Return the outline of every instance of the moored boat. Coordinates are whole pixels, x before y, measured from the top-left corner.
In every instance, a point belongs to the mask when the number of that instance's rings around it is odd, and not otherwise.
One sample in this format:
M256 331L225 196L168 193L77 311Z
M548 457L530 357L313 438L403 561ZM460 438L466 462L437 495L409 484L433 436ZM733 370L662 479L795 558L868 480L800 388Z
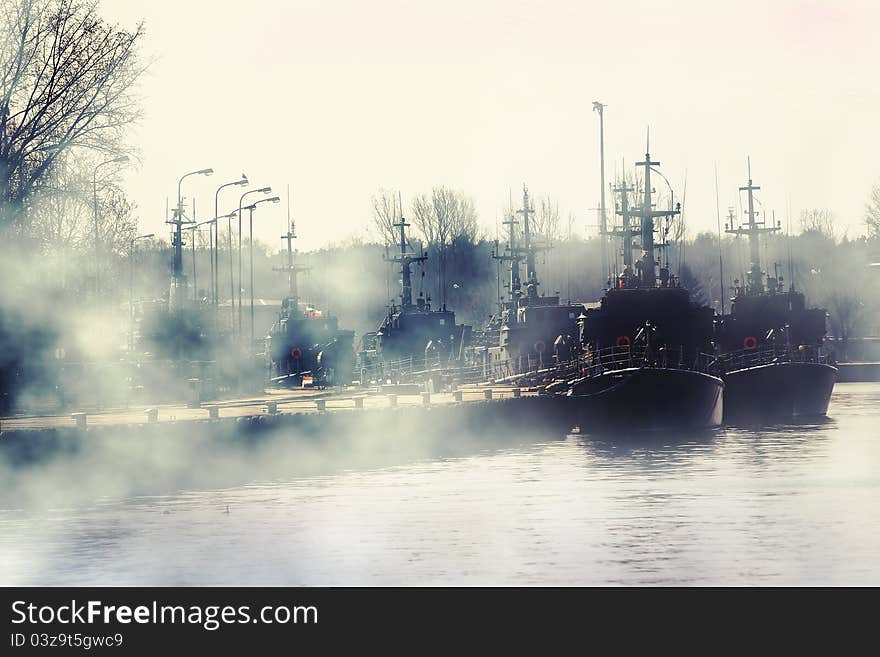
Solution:
M780 230L779 224L759 222L753 193L761 188L753 184L749 165L748 185L739 189L748 193L747 222L736 228L731 221L726 227L729 234L748 236L750 253L750 267L743 285L736 283L730 314L723 314L718 325L719 372L725 382L725 420L729 422L779 420L826 415L837 373L833 358L823 347L826 330L826 310L819 308L808 308L803 294L795 290L792 283L785 291L782 275L775 273L771 276L762 271L760 263L759 236Z
M655 218L670 218L680 213L680 205L658 210L652 200L651 173L660 162L652 162L648 151L644 162L638 163L644 170L642 203L630 209L628 203L621 203L622 227L612 233L623 238L625 267L614 287L605 293L598 308L588 308L579 319L581 353L577 359L577 375L552 388L552 392L563 395L577 405L582 429L631 429L644 430L681 428L702 429L718 426L722 421L724 382L712 373L713 358L714 311L693 300L690 294L655 254L654 231ZM633 237L640 235L642 258L632 266ZM621 191L626 194L633 190L624 186ZM633 223L634 218L639 220L637 230Z

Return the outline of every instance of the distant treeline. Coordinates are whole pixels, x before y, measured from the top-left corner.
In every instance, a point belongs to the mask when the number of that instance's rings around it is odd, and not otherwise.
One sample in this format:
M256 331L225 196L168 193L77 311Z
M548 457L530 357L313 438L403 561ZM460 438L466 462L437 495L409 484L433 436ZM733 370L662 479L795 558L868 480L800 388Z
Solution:
M828 309L830 334L840 338L880 334L880 267L868 266L880 260L880 240L835 238L819 230L807 230L796 236L773 235L762 238L761 263L765 271L806 294L810 304ZM360 333L376 329L390 302L399 302L400 286L399 266L385 262L386 247L377 243L355 242L297 254L297 262L311 268L298 278L301 300L337 315L344 326ZM508 264L491 258L497 244L491 240L457 239L445 249L446 270L445 289L446 306L463 322L479 326L497 311L499 297L507 297ZM724 270L724 309L730 311L729 298L749 267L747 240L726 235L722 240L720 254L718 235L702 232L693 239L670 245L661 259L696 298L722 312L721 264ZM558 294L565 300L592 302L598 300L608 279L600 271L599 239L561 239L537 255L537 270L543 294ZM115 299L123 309L128 301L130 273L133 298L161 298L167 294L171 250L164 242L145 241L131 254L120 254L109 258L102 275L101 293ZM286 265L286 251L271 251L258 241L254 246L254 286L256 298L281 300L287 293L287 274L276 270ZM425 295L436 308L442 302L439 249L413 242L413 250L429 254L426 263L413 266L413 296ZM93 286L93 272L81 265L59 277L56 267L41 268L31 274L46 277L56 276L54 283L68 291L67 298L87 298ZM202 298L209 295L210 267L207 244L196 243L196 281ZM225 250L220 253L220 302L228 300L231 288L237 290L237 248L233 253L234 285L229 284L229 259ZM243 245L244 298L249 298L248 244ZM184 251L184 270L192 282L192 251ZM618 249L609 245L609 259L620 268Z

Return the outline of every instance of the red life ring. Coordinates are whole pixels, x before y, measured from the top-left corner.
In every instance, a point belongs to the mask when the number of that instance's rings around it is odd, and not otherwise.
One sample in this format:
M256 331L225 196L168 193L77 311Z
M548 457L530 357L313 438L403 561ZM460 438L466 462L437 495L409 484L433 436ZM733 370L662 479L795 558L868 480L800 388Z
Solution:
M757 346L758 343L756 338L752 336L747 336L743 341L743 345L744 349L749 350L754 350Z
M629 336L625 335L622 335L617 337L615 345L619 348L628 348L631 344L631 340Z
M297 347L295 347L290 350L290 353L291 357L297 360L301 358L302 356L302 350Z

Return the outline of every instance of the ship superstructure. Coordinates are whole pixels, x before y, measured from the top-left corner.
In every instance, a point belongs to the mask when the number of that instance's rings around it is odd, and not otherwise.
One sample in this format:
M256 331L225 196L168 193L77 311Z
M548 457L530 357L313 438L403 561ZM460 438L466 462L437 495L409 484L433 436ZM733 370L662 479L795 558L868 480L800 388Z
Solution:
M505 251L492 254L495 259L508 263L508 298L501 302L500 316L501 320L497 343L485 351L487 374L493 378L511 376L548 367L571 358L575 353L577 330L577 320L584 308L581 304L561 303L559 295L549 296L541 294L536 264L536 254L548 247L538 243L533 232L531 218L535 211L530 201L528 188L523 186L522 206L503 223L508 227L508 239ZM522 215L522 245L518 239L519 229L516 215ZM524 287L521 280L521 268L524 263L526 268L526 279Z
M819 308L808 308L803 294L795 290L791 280L787 291L782 276L774 272L772 277L762 269L760 259L760 238L781 229L779 223L768 225L755 206L755 192L761 188L753 183L749 161L747 184L739 189L747 195L746 221L737 226L732 214L726 229L727 233L748 238L749 269L743 282L736 281L730 313L722 316L718 326L718 339L724 378L727 385L725 414L728 419L758 419L762 418L825 415L837 372L822 347L826 331L826 310Z
M296 238L295 225L288 220L288 231L280 238L287 242L287 261L285 266L275 269L288 275L288 294L282 301L279 317L270 330L269 341L269 350L274 377L273 382L277 384L298 386L310 380L316 385L350 383L355 361L353 348L354 332L339 329L337 318L301 302L299 296L298 275L307 271L311 268L296 263L293 242Z
M375 334L375 362L370 363L387 371L386 365L395 364L394 369L411 371L450 363L462 358L470 330L469 326L456 324L455 313L444 305L438 309L432 309L430 298L421 293L413 301L412 266L427 260L427 253L417 253L411 250L406 233L409 224L402 215L399 222L392 225L399 231L399 253L385 256L386 261L400 266L400 303L391 303L387 313ZM399 365L406 360L406 368Z

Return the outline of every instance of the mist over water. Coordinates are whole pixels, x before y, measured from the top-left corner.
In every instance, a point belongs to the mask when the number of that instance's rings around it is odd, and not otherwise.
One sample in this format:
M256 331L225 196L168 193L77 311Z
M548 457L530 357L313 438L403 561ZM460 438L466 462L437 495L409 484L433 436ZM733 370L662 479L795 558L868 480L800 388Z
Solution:
M880 388L879 384L838 384L827 421L815 424L723 429L705 435L624 437L577 435L562 437L458 437L454 451L436 446L395 450L401 439L387 435L384 450L375 439L355 458L319 461L316 447L311 466L292 455L278 467L269 470L255 458L225 486L183 485L185 478L168 479L165 492L82 498L66 506L57 496L31 496L26 506L4 503L0 516L0 580L3 584L100 585L549 584L880 584L880 514L875 503L880 489L880 446L875 437ZM48 491L47 470L32 473Z

